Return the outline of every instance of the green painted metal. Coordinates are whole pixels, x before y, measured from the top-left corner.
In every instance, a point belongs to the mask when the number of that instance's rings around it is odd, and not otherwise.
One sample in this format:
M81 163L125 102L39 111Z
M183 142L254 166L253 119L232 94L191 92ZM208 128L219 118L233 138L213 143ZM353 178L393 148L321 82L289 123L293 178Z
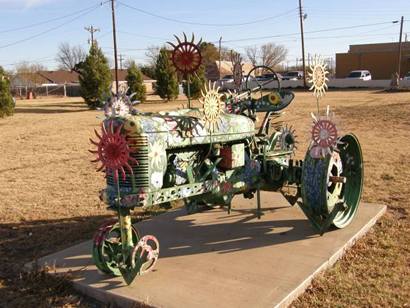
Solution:
M314 227L322 233L326 231L331 224L339 228L344 228L351 222L357 210L361 195L363 179L363 161L360 145L356 137L352 133L342 137L336 151L322 159L313 159L308 151L305 157L302 174L301 194L303 202L299 203L302 209L311 221Z
M228 97L226 104L230 107L231 113L222 113L215 129L210 131L200 109L186 109L155 113L133 113L111 116L110 120L115 121L117 127L122 127L121 135L125 137L131 149L131 155L138 163L125 170L125 177L114 180L112 174L107 173L107 187L101 192L101 197L111 209L118 213L118 223L102 226L95 237L93 251L94 262L101 271L123 276L126 283L131 283L137 275L144 274L154 266L159 254L159 245L156 239L146 242L132 226L130 211L136 207L146 207L178 200L184 201L189 214L213 205L224 205L230 214L232 201L235 195L242 194L247 198L257 197L257 218L261 215L260 191L282 191L288 186L296 188L294 195L284 194L292 205L298 201L301 208L316 229L322 234L332 225L342 229L351 222L357 210L362 190L363 172L362 154L357 138L351 134L342 137L336 150L322 159L312 158L308 153L303 162L292 160L295 142L293 131L280 123L270 124L279 118L283 109L290 104L294 97L292 92L279 89L265 95L261 93L259 101L252 98L252 90ZM254 120L257 112L265 112L262 126L256 131ZM254 91L263 91L259 87Z
M92 254L93 259L98 269L105 273L117 276L121 276L120 268L124 261L123 249L121 237L123 236L123 233L128 234L128 230L121 231L120 223L108 223L101 227L94 238ZM130 230L132 234L132 243L138 243L140 236L136 228L131 225Z

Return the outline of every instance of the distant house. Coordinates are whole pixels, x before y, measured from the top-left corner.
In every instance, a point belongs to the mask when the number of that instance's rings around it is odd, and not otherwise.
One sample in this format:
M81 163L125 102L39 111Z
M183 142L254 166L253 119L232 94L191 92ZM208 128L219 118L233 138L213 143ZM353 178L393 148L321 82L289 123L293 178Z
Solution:
M56 71L39 71L35 73L22 73L12 77L12 87L27 87L31 88L43 86L52 86L66 84L71 85L75 85L79 83L78 74L79 73L67 71L60 70Z
M153 89L153 84L157 81L150 78L143 74L142 73L143 81L144 85L146 86L146 90L147 94L150 94L154 92ZM125 69L119 69L118 72L118 77L119 85L123 85L126 84L126 80L127 70ZM115 92L115 70L113 69L111 69L112 81L113 79L112 87L112 91Z
M225 76L226 75L231 75L233 74L232 70L233 66L231 61L221 61L220 65L219 66L219 61L215 61L213 62L212 62L206 66L205 73L207 80L215 81ZM251 71L254 66L250 63L246 62L244 63L243 64L243 76L245 76ZM220 66L220 70L219 72L219 68Z
M36 73L43 78L42 86L43 85L51 85L72 84L78 84L79 82L79 75L77 72L71 71L60 70L56 71L40 71Z
M64 85L79 86L79 74L73 71L57 70L55 71L39 71L36 73L29 73L17 75L12 77L11 82L12 87L17 88L34 88L48 86ZM143 82L146 87L147 93L153 93L153 84L155 81L148 77L143 74ZM123 69L118 71L118 78L120 84L126 84L126 80L127 70ZM112 90L115 91L115 70L113 69L111 70L112 86Z

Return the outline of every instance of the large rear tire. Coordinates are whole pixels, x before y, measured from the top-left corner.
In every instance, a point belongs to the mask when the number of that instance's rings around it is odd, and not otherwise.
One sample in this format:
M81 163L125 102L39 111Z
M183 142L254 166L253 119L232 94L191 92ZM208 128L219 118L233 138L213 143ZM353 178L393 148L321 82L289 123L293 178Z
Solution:
M357 138L352 134L348 134L341 138L336 150L322 159L312 158L308 150L305 158L302 173L302 184L301 191L303 203L302 208L315 227L323 232L329 225L333 225L338 228L343 228L350 224L356 214L361 197L363 181L363 161L361 148Z

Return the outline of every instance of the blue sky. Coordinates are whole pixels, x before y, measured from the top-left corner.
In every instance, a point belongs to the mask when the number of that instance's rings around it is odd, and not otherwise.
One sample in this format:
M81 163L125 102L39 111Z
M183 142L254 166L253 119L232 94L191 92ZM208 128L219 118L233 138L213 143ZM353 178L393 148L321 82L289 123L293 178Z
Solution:
M148 46L164 44L168 40L173 40L172 34L193 33L207 41L217 41L221 35L223 39L222 45L243 52L246 46L260 45L269 42L285 45L289 51L288 60L291 65L301 56L301 47L299 31L298 0L285 1L271 0L226 0L190 1L186 0L160 1L148 1L120 0L116 4L119 53L140 63L146 62L145 50ZM0 0L0 65L12 70L14 63L24 60L38 62L51 69L55 68L55 56L60 42L68 42L72 45L81 44L84 48L88 48L87 40L89 34L83 28L91 24L101 29L95 36L108 57L112 58L111 13L110 4L97 5L102 1L86 0ZM306 53L323 55L325 57L334 57L336 52L347 52L349 44L373 43L398 41L399 25L389 22L405 17L404 30L410 39L410 0L385 1L379 0L346 0L342 1L304 0L303 5L308 18L304 22ZM186 22L182 23L155 17L130 8L127 5L170 19ZM375 25L346 29L323 31L330 29L369 24ZM217 24L220 26L190 24L186 23Z

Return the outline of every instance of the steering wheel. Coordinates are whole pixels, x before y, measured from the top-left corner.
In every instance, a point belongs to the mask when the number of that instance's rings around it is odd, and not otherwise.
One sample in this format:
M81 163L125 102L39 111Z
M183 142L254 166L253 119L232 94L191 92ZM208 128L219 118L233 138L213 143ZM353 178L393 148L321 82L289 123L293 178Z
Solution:
M274 82L276 83L276 87L272 87L277 91L279 91L281 87L280 80L280 79L276 72L271 68L267 66L261 65L260 66L256 66L247 74L246 79L246 85L245 85L247 90L253 92L257 90L259 90L262 96L263 89L265 86ZM267 74L268 74L272 76L272 77L264 79L265 78L257 78L253 76L256 72L263 72L265 76ZM256 86L252 88L251 89L251 84L256 81Z
M281 88L280 79L276 72L268 66L260 65L255 67L247 74L246 78L245 89L249 92L252 99L257 101L261 101L264 95L263 91L265 86L274 82L276 83L273 88L268 90L269 92L280 91ZM246 111L248 116L255 117L254 104L252 101L252 105L248 107ZM267 78L257 78L253 75L262 71L266 75L267 74L271 75ZM252 85L256 85L252 87Z

